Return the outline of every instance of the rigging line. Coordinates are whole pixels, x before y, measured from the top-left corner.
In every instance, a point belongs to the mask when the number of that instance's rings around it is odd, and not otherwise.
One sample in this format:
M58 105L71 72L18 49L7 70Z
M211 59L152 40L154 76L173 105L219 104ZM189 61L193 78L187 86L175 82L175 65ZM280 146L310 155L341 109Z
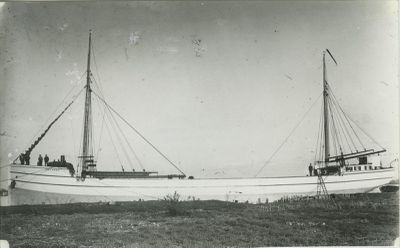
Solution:
M108 126L107 121L105 121L106 129L108 133L112 144L115 152L117 156L119 162L122 169L123 171L124 169L124 168L120 157L117 150L111 134L110 132L110 128Z
M324 139L325 141L324 132L324 106L325 105L321 104L321 112L320 116L321 120L320 133L320 142L318 148L319 146L319 153L318 157L322 162L324 159L324 155L325 155L323 151L324 149L324 143L325 145Z
M294 132L300 125L307 115L311 110L315 104L319 99L322 95L322 92L318 97L313 103L302 117L295 127L293 128L289 134L283 141L264 164L255 175L256 178L265 167L272 159L278 152L291 136Z
M349 120L350 118L344 111L340 105L338 105L340 109L348 123L356 137L359 143L360 143L364 150L366 150L365 146L364 146L354 129ZM331 92L333 91L331 89L330 91L335 99L336 99L335 95ZM329 85L328 86L329 88Z
M96 68L96 72L98 80L96 80L96 79L93 75L94 82L98 89L100 94L103 99L106 99L103 92L103 87L100 80L100 75L99 70L97 64L97 62L94 50L94 46L92 44L92 52L94 64ZM98 84L97 82L98 81Z
M185 173L181 170L165 155L148 140L135 128L127 121L117 112L103 99L98 95L94 92L93 92L96 96L106 104L110 109L111 110L123 121L133 130L134 130L136 134L137 134L147 143L156 151L173 166L183 175L185 175Z
M353 152L351 145L347 137L348 135L350 140L351 138L347 132L345 128L347 126L345 126L342 118L340 112L339 113L336 105L339 104L333 100L335 99L331 98L333 104L332 107L334 108L332 108L335 112L336 116L339 116L338 122L342 133L346 141L346 143L351 153L352 152Z
M116 134L119 144L125 156L127 163L130 167L130 169L134 170L134 168L133 163L125 146L124 145L122 138L121 140L121 135L124 139L125 137L122 131L108 107L107 106L108 114L107 112L107 117L108 117L115 134Z
M314 161L322 161L323 159L322 151L323 149L323 138L322 127L319 132L320 132L319 134L319 138L320 138L318 146L317 154L316 158L319 159Z
M110 110L109 110L107 106L108 111L107 114L108 114L107 116L109 119L111 125L114 129L114 133L115 133L120 146L124 154L129 166L133 169L133 164L124 145L120 136L124 136L116 121Z
M62 111L48 126L39 137L35 141L26 151L25 154L30 154L31 152L44 137L46 134L50 129L57 121L67 110L74 102L75 101L77 96L83 91L81 90L76 96ZM15 162L17 159L18 161L19 156L12 160Z
M315 162L317 158L318 148L320 135L319 130L320 132L321 119L321 117L319 120L318 129L316 142L315 149L314 158L314 162Z
M356 122L349 117L348 117L363 133L377 145L382 149L386 149L382 146L372 137L357 124L357 122ZM365 150L365 147L364 148Z
M336 144L334 145L336 154L338 155L337 148L340 148L338 149L341 151L342 151L341 142L342 142L338 133L335 122L335 119L333 115L332 106L331 108L332 102L328 95L328 107L330 111L329 110L331 117L331 121L334 133L333 132L334 141ZM336 145L337 147L336 149Z
M331 112L332 122L332 124L334 132L333 136L334 134L335 136L337 149L336 150L336 155L340 155L339 154L341 153L338 153L343 151L342 146L343 142L341 138L340 133L337 126L337 121L336 117L333 116L332 106L330 104L329 108Z
M332 114L331 106L331 100L328 93L326 104L327 102L327 107L328 115L330 115L329 124L328 122L330 132L332 139L333 147L335 151L335 154L338 154L337 149L337 144L339 143L337 135L336 128L334 121L334 118ZM330 152L331 151L328 151L328 155L331 155ZM326 83L328 85L329 85L327 81ZM326 157L325 159L327 159Z
M320 135L321 135L320 142L321 142L319 148L319 155L320 161L324 161L324 157L325 155L324 151L325 145L324 125L325 118L324 117L324 104L321 104L322 109L321 110L321 117L322 121Z
M111 114L108 116L110 119L114 121L113 124L114 125L117 127L120 133L124 139L130 150L134 155L136 160L141 168L144 169L144 168L141 162L136 153L129 142L122 129L115 118L112 114L110 109L104 104L105 107L110 113ZM132 169L134 169L133 164L128 154L124 148L125 148L122 143L121 141L120 144L123 149L125 153L125 155ZM100 87L96 84L96 85L98 88Z
M340 105L338 101L333 93L331 89L330 88L330 92L333 97L332 99L338 116L343 124L345 131L347 134L353 146L356 151L358 150L357 147L354 142L351 134L347 127L346 123L343 119L342 115L339 110L338 108L340 108ZM351 147L350 150L352 151ZM350 148L350 145L349 146Z
M128 140L126 136L123 132L120 126L114 116L114 115L111 114L111 111L110 114L116 125L125 141L128 146L128 147L133 154L139 165L143 170L144 168L136 153ZM129 160L132 164L131 165L133 168L133 163Z
M98 68L96 60L93 45L92 48L93 60L96 68L96 72L98 79L98 84L97 81L93 76L93 81L98 89L100 94L103 98L105 98L103 93L102 86L100 81L100 77ZM141 168L144 170L144 167L142 163L134 150L131 146L131 144L130 144L125 136L122 131L115 119L114 118L115 123L117 123L117 127L118 127L121 133L125 140L125 141L129 147L129 148L134 155L134 156L140 167ZM133 170L133 164L130 160L128 155L126 155L127 158L130 162L130 164ZM113 117L112 114L111 116Z
M322 118L322 114L320 116L318 128L317 139L315 150L314 161L316 161L319 154L318 155L319 142L321 134L320 135L321 128ZM323 105L321 105L321 113L322 113Z
M25 145L23 150L27 150L25 149L28 148L28 147L42 131L44 127L45 127L49 120L51 120L53 115L57 112L62 104L71 93L77 86L78 85L74 85L68 92L54 110L49 116L42 126L40 127L36 133L26 145Z
M92 49L93 59L96 69L96 72L98 79L97 81L93 76L94 83L97 88L98 88L99 92L103 99L105 99L103 92L102 85L101 85L99 72L96 60L94 51L94 47L92 45ZM113 115L110 115L113 117L114 121L119 129L127 144L131 152L133 153L136 160L141 168L144 169L144 167L142 163L134 150L124 134L120 127L118 123L115 119ZM133 170L133 164L130 160L129 157L130 156L125 153L125 155L129 161L132 168Z
M114 141L111 134L111 128L113 128L112 123L109 119L111 118L108 115L106 106L104 104L103 114L103 116L102 127L104 123L105 123L108 135L111 140L114 150L122 170L123 171L124 171L124 167L119 153L118 152ZM94 81L94 85L99 88L99 87L97 84L95 79L93 77ZM99 106L101 106L100 102L99 104L99 99L95 98L98 105ZM109 120L110 126L108 126L107 121L108 120ZM99 142L99 146L98 150L100 150L100 140ZM99 157L99 153L98 151L98 155ZM93 90L92 92L94 92ZM118 140L117 141L118 143Z
M73 155L74 155L78 154L76 152L76 146L77 142L75 142L74 128L72 124L72 120L71 118L69 122L70 126L71 133L72 143L73 151Z
M121 148L123 154L128 165L132 168L132 163L124 146L123 147L122 141L116 128L114 123L113 122L110 111L107 107L106 105L105 113L106 119L107 120L109 125L106 126L108 127L110 131L109 134L111 139L111 130L114 134L115 133L116 138L116 142ZM124 170L125 169L121 163L122 170ZM117 147L116 145L115 148ZM99 100L98 98L97 100ZM105 123L107 124L107 122Z
M333 121L333 120L329 123L330 129L330 130L334 130L330 133L333 135L331 135L332 139L333 147L335 151L335 154L338 154L337 149L337 143L336 139L337 139L336 135L335 128ZM329 105L328 103L328 107L329 109ZM330 152L329 155L331 155Z
M98 161L100 152L101 142L103 134L103 131L105 119L105 105L104 107L102 117L102 122L100 131L100 135L98 143L98 148L96 153L97 157L96 156L96 161ZM98 105L100 110L101 108L99 107L101 107L99 102L97 98L95 98L96 100L97 107Z
M95 83L98 87L99 89L99 91L102 97L105 99L103 92L102 85L101 85L99 72L96 59L94 49L93 43L92 45L92 50L93 60L96 68L96 72L98 79L98 86L97 84L95 81ZM95 80L96 81L97 81L97 80L93 77Z

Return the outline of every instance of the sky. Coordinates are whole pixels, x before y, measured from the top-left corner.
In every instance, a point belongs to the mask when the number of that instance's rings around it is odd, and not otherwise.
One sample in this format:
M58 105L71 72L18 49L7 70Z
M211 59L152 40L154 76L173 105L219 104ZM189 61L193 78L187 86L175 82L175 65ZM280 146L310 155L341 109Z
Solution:
M189 176L204 177L254 176L284 141L284 144L261 172L260 176L306 175L308 164L314 160L321 103L322 81L322 53L327 47L338 61L338 66L327 59L328 80L343 109L388 152L382 156L383 162L388 163L399 156L398 61L398 7L396 1L193 1L128 2L116 2L4 3L0 9L0 150L1 165L6 165L24 151L45 127L85 84L81 77L86 69L89 29L93 32L94 59L92 65L93 76L101 87L106 101ZM48 154L53 161L63 154L76 165L81 136L83 99L81 94L77 101L56 124L32 153L32 161L36 161L38 154ZM102 120L104 108L98 107L99 114L94 114L95 150L99 151L98 168L103 170L129 168L126 161L119 161ZM120 124L145 169L169 173L177 172L128 128ZM2 178L7 177L7 165L1 169ZM98 100L93 100L95 112ZM136 169L139 164L132 158ZM310 112L302 119L312 105Z

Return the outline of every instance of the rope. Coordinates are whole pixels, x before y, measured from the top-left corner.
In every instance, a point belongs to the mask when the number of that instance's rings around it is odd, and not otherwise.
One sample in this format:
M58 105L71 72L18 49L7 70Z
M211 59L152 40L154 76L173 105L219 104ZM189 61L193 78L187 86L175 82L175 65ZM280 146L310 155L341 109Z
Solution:
M377 145L382 149L386 149L382 146L374 139L365 131L353 120L349 117L348 117L363 133Z
M354 129L349 120L349 118L345 113L341 107L342 106L338 105L340 109L348 123L356 137L359 142L365 151L365 149L366 149L362 143L360 139ZM335 99L337 98L333 95L333 94L331 90L330 91ZM330 88L329 84L328 87Z
M334 145L335 153L338 154L337 148L339 148L340 151L341 149L340 140L335 123L335 119L333 115L333 112L331 108L331 101L329 97L328 98L328 108L330 113L331 119L331 126L333 131L332 133L333 141Z
M100 81L100 77L96 59L95 56L94 50L94 46L92 43L92 49L93 59L96 70L96 75L97 73L98 80L96 80L93 76L94 81L93 81L98 89L103 99L105 98L103 93L102 86ZM113 115L111 115L111 116L124 139L130 150L133 153L136 160L141 168L144 169L144 167L136 153L122 131L118 123L115 119ZM126 158L132 169L134 169L133 164L129 157L128 153L125 151L124 147L120 141L120 144L125 154ZM110 119L110 125L113 123ZM108 114L107 116L106 114L107 118L109 118ZM120 140L119 137L118 135L118 140ZM112 112L108 109L110 113ZM107 107L107 105L104 106Z
M96 74L98 78L98 80L97 80L93 77L95 85L96 85L103 99L105 99L103 92L102 86L100 81L100 77L94 50L94 44L92 44L92 51L93 59L96 70ZM145 169L137 154L131 145L122 131L118 123L115 119L113 115L110 116L113 117L114 121L130 150L133 153L135 158L141 169ZM130 159L128 154L125 151L125 155L130 164L132 169L134 169L133 166L133 164ZM122 144L121 142L121 147L123 147ZM111 113L110 109L109 112ZM104 106L107 107L107 105ZM111 125L111 120L110 123Z
M104 99L100 97L97 93L93 92L93 94L97 96L101 101L109 107L112 112L113 112L124 122L138 135L148 144L158 153L165 159L175 168L183 175L185 175L185 173L167 157L156 147L147 139L135 128L126 120L107 103Z
M98 147L96 153L96 161L98 161L100 152L100 148L103 134L103 130L105 121L105 106L103 111L102 118L102 122L100 130L100 135L98 143ZM95 97L97 105L100 106L99 102L98 104L98 99L96 98Z
M119 162L122 169L123 171L124 169L123 164L117 150L111 134L110 132L110 128L109 128L107 123L105 120L106 128L106 129L110 138L112 144L115 152L117 156ZM104 110L104 114L106 117L106 110ZM97 97L96 100L98 101Z
M113 128L114 133L117 135L118 141L124 153L130 167L134 170L133 164L131 160L128 152L126 151L122 141L119 135L122 135L123 138L128 147L133 154L140 167L140 168L144 169L144 167L141 162L139 158L131 145L128 140L114 116L112 115L111 111L108 107L108 106L104 104L105 111L105 115ZM97 84L95 80L95 83L99 90L100 90L99 86Z
M322 117L323 105L321 105L321 113L318 127L319 127L317 135L317 138L315 150L314 161L317 161L317 156L318 158L320 154L318 152L318 148L320 148L320 139L322 135L322 130L321 132L322 124L322 119L323 119Z
M348 133L347 133L345 128L343 127L342 122L344 125L342 118L340 114L337 110L336 103L335 103L332 98L332 104L333 102L332 109L335 113L334 114L339 117L338 121L339 127L341 131L342 132L347 145L350 151L350 152L354 152L353 151L351 147L351 146L347 137Z
M111 114L111 110L107 107L110 113L111 117L114 122L114 123L118 129L120 133L124 139L130 150L134 155L137 160L138 161L141 168L144 169L141 163L132 147L127 138L124 134L120 126L116 120L114 116L114 115ZM133 170L133 164L127 152L125 152L126 157L130 164ZM122 142L121 141L121 145L123 148ZM125 150L123 147L124 150L125 151Z
M50 129L57 121L75 101L77 96L81 93L83 89L76 95L76 96L63 110L49 125L31 146L26 150L25 155L29 155L31 152L39 143L44 137ZM20 157L18 157L13 160L15 162Z
M272 159L278 152L283 146L291 136L298 127L300 125L317 101L318 101L322 94L319 95L319 96L313 103L302 117L295 127L293 128L289 134L283 141L264 164L255 175L254 177L257 177L259 174Z
M71 93L77 86L77 84L73 86L64 97L63 99L57 106L44 123L47 123L51 118L57 111L62 104ZM32 143L34 141L35 137L37 137L41 131L45 126L45 124L43 124L38 130L35 135L31 138L29 142L25 145L23 150L27 150L24 148L28 148L28 145ZM82 79L83 75L82 75L78 81L80 81ZM18 158L18 157L14 159L15 162Z
M347 125L345 125L345 121L343 120L342 115L339 111L340 106L335 96L331 90L330 91L332 92L330 92L333 98L332 98L334 105L334 107L340 119L343 124L345 131L345 132L348 136L355 150L357 150L357 148L354 142L350 132L347 127ZM349 146L351 153L352 151L350 144Z

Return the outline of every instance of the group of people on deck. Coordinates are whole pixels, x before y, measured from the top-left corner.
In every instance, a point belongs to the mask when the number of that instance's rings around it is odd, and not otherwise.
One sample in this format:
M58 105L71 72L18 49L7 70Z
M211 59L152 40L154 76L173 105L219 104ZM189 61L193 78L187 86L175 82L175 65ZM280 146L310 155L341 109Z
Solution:
M310 163L308 167L309 172L308 176L318 176L319 173L325 174L327 172L325 171L319 171L313 167L314 166ZM344 160L340 160L340 164L337 172L339 176L342 176L345 172L346 165Z
M40 166L42 166L43 160L43 156L42 158L41 154L39 154L38 161L37 165ZM45 167L46 165L47 167L49 160L49 156L48 158L47 153L44 158Z
M21 164L24 165L30 165L30 158L29 154L25 153L21 154L20 153L19 159ZM47 166L49 161L49 156L48 158L47 153L44 158L43 158L40 153L38 158L37 165L38 166L42 166L44 160L44 165Z

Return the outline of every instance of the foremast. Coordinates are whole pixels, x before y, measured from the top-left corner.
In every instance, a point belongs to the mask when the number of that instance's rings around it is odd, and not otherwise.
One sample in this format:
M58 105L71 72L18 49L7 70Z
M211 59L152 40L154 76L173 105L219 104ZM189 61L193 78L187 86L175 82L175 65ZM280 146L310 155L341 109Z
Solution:
M90 30L89 37L88 56L87 60L86 81L85 92L86 90L85 99L84 114L83 121L84 119L83 126L82 149L81 155L79 157L80 159L78 167L78 171L77 176L80 177L85 177L87 171L89 166L93 164L93 159L92 136L92 116L91 95L92 91L91 86L91 81L90 77L91 73L90 67L91 51L91 32Z

